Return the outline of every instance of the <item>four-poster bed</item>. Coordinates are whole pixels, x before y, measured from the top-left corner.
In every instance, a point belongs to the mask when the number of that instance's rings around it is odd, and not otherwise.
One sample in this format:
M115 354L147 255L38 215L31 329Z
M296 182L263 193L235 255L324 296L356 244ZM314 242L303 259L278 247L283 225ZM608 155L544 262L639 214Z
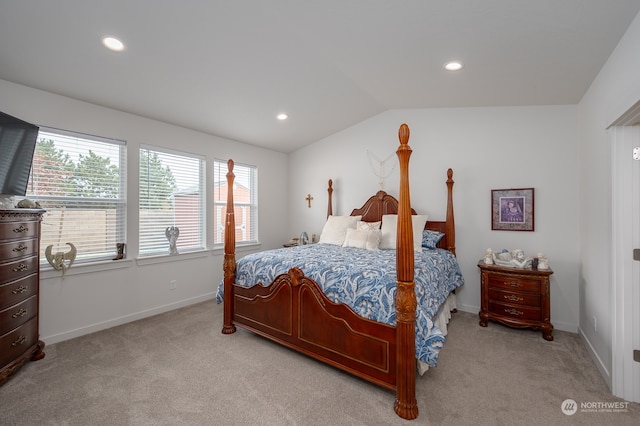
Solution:
M401 418L414 419L419 414L415 391L417 353L434 363L444 339L433 323L437 308L441 309L448 294L464 283L455 259L455 230L452 194L452 169L447 172L447 212L445 221L427 221L424 228L442 234L437 246L447 250L428 250L426 263L434 264L433 271L427 271L419 255L414 261L414 251L420 251L420 242L414 241L422 236L422 227L415 234L412 223L418 217L410 204L408 166L411 149L408 144L410 128L404 123L399 130L400 145L397 150L400 166L399 200L382 191L369 198L361 208L354 209L349 220L369 224L392 219L397 225L395 236L395 250L367 250L347 245L318 244L263 252L255 265L245 267L253 270L249 283L237 284L247 277L241 274L235 258L235 226L233 192L228 190L226 214L223 292L224 314L222 334L234 334L237 325L366 380L396 392L395 411ZM354 290L356 284L330 275L338 269L348 271L359 281L364 281L364 277L373 276L375 280L391 273L393 282L370 292L390 300L388 309ZM330 258L332 271L315 271L318 255L313 253L314 264L304 263L300 257L311 250L325 251ZM443 282L431 298L430 284L422 284L427 275L447 275L436 279ZM359 270L361 264L371 262L367 256L385 258L376 270ZM227 179L229 189L234 184L233 161L229 159ZM276 267L259 261L282 257ZM333 189L329 180L329 200L328 217L332 218L331 194ZM346 298L354 299L354 304L336 303ZM446 263L452 263L451 270L441 274ZM414 273L419 270L417 289ZM349 295L339 295L345 288ZM389 255L394 265L389 266ZM416 353L416 341L420 344Z

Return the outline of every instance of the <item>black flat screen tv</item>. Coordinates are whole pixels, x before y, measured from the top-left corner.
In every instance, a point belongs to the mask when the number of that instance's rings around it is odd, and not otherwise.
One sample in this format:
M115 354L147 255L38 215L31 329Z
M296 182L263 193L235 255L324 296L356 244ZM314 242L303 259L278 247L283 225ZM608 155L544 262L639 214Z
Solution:
M38 135L39 127L4 113L0 112L0 194L5 195L15 195L22 196L26 195L26 191L31 169L35 147Z

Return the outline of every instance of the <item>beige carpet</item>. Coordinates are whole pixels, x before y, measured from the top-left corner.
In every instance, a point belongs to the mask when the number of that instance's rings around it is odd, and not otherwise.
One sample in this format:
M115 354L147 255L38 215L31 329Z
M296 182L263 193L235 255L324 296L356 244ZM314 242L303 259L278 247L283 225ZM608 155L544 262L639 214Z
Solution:
M577 335L556 330L554 342L543 341L541 333L531 330L515 330L493 323L487 328L478 327L477 315L461 312L454 315L438 367L429 371L416 382L420 414L415 421L403 421L393 411L394 394L243 331L227 336L221 334L222 307L210 301L65 342L45 347L46 357L41 361L29 363L0 389L0 425L401 425L414 424L453 425L528 425L594 424L636 425L640 423L640 404L625 403L611 395ZM570 416L563 414L560 406L567 398L576 401L577 412ZM595 408L598 404L620 402L624 407L622 413Z

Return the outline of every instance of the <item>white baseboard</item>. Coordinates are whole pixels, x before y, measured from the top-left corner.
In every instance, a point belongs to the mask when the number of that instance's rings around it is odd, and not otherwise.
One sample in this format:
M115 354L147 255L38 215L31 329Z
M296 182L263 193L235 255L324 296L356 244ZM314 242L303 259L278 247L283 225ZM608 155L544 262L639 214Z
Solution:
M602 361L602 360L592 345L584 332L579 328L578 333L593 361L603 377L610 391L612 390L612 378L610 373Z
M214 292L192 298L179 301L166 305L157 307L131 314L72 330L48 336L41 336L41 340L47 345L50 345L113 327L131 322L156 315L173 310L216 298L216 293Z

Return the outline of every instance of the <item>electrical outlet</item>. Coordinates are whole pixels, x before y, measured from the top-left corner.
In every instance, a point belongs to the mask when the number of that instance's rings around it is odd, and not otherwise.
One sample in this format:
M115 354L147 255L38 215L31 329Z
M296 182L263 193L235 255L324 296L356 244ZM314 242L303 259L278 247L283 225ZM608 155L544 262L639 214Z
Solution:
M171 290L175 290L177 286L177 281L175 280L171 280L169 284L169 289Z
M592 317L593 321L593 327L594 331L597 331L597 318L594 316Z

